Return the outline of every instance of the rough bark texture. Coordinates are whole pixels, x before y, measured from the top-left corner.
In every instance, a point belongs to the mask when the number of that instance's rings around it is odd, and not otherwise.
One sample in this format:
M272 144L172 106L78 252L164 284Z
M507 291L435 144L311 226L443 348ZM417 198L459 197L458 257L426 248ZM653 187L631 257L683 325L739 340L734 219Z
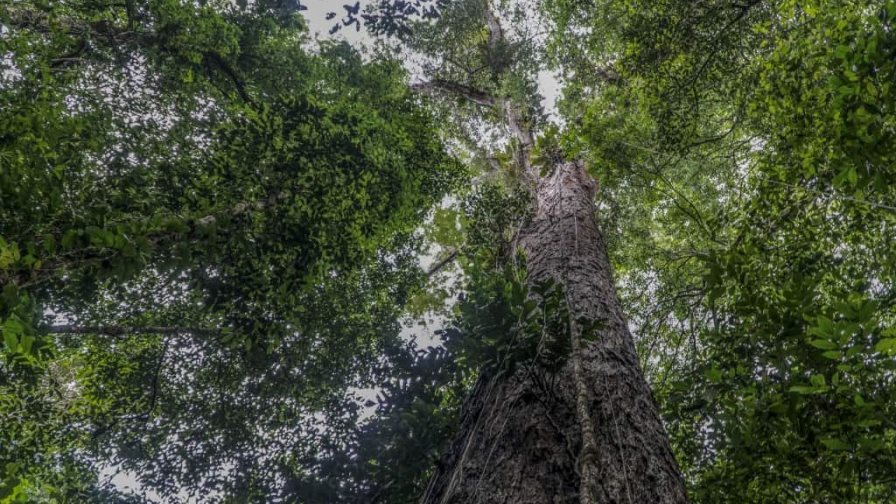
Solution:
M583 317L604 322L596 341L580 341L580 327L572 326L572 355L562 370L555 374L523 368L513 376L499 380L485 377L478 383L465 406L459 435L438 465L423 499L423 504L498 503L531 504L573 502L644 504L675 504L687 502L684 485L650 391L639 365L632 338L616 295L605 244L595 219L594 194L595 182L578 163L558 163L551 175L541 180L537 189L538 207L532 222L519 233L518 245L526 252L530 283L549 278L564 283L572 321Z

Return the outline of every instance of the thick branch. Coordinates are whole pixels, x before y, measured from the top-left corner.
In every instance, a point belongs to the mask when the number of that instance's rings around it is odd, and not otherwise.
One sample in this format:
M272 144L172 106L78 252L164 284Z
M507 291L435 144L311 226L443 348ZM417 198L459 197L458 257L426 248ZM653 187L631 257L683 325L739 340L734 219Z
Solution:
M0 272L0 284L15 283L19 288L32 287L54 277L58 271L68 271L114 257L117 252L109 249L97 249L93 247L86 247L65 252L45 261L39 269L34 269L22 267ZM193 231L186 232L165 230L149 233L145 236L155 247L171 239L180 241L196 236L196 229L206 228L217 224L219 220L238 217L248 212L264 210L284 197L284 192L279 192L266 199L252 202L241 202L226 210L194 219L186 219L185 223L193 226ZM62 240L62 236L56 236L56 241Z
M534 139L532 130L527 124L518 106L509 99L504 101L504 111L511 134L516 138L520 145L519 162L522 168L528 172L529 168L529 154L534 145Z
M594 69L597 80L611 84L618 84L621 80L620 75L611 67L598 67Z
M429 81L412 84L411 90L431 94L443 93L456 96L485 107L493 107L506 120L510 134L518 141L517 163L526 175L532 175L529 160L531 151L534 145L534 134L527 118L528 107L507 97L495 96L475 87L442 78L435 78ZM505 42L505 35L498 18L488 4L485 10L485 21L489 31L488 52L485 62L491 69L493 75L498 76L504 73L508 67L504 60L506 56L502 54L501 47ZM451 63L470 74L470 70L455 62Z
M89 37L93 43L107 42L114 47L127 42L151 43L156 40L153 34L135 31L127 27L122 27L105 20L89 22L62 16L51 17L50 13L41 9L19 8L11 8L4 18L0 18L0 24L4 24L11 28L31 31L44 34L48 34L61 31L74 38L83 37Z
M259 200L251 202L242 202L235 205L229 210L215 214L211 214L198 219L194 222L201 226L208 226L214 224L222 217L236 217L251 211L262 211L269 207L273 204L284 198L284 192L280 191L263 200Z

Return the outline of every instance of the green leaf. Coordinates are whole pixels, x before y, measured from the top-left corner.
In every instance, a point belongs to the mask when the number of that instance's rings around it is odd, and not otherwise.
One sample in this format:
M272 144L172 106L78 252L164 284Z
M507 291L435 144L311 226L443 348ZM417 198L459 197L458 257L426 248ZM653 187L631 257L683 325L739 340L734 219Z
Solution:
M14 334L4 331L4 342L6 346L10 352L17 352L19 344L18 338Z
M810 345L816 348L824 350L833 350L838 348L837 344L833 342L825 340L818 339L810 341Z
M5 344L11 352L18 352L20 342L19 338L24 332L24 325L14 316L3 322L2 330Z
M874 347L875 351L886 354L896 354L896 338L886 338L880 340Z

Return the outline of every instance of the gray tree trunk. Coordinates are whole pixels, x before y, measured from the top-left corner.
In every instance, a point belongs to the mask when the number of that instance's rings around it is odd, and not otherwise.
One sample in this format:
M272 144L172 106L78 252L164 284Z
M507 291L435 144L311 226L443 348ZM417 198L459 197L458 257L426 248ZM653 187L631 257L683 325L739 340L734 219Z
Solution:
M498 380L486 376L477 384L463 409L460 432L438 465L421 502L427 504L496 503L531 504L559 503L642 504L678 504L687 502L684 485L649 387L638 363L633 341L616 294L605 244L595 218L594 193L596 183L577 162L557 163L552 174L540 181L537 191L538 208L531 223L519 234L518 245L526 252L530 283L550 278L565 285L572 328L572 354L561 370L554 374L521 369L513 376ZM604 321L596 339L583 343L576 321L582 318Z

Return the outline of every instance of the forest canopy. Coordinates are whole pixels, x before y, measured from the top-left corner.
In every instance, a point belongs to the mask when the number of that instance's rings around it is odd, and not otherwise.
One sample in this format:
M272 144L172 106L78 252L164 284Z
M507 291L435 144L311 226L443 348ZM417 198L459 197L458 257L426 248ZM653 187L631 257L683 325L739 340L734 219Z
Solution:
M324 20L308 20L315 1L22 0L0 7L0 502L250 502L349 503L552 502L541 497L585 503L889 503L896 495L896 1L763 1L386 0L330 6ZM363 35L366 48L338 39L348 31ZM325 26L334 39L312 35L309 25Z

